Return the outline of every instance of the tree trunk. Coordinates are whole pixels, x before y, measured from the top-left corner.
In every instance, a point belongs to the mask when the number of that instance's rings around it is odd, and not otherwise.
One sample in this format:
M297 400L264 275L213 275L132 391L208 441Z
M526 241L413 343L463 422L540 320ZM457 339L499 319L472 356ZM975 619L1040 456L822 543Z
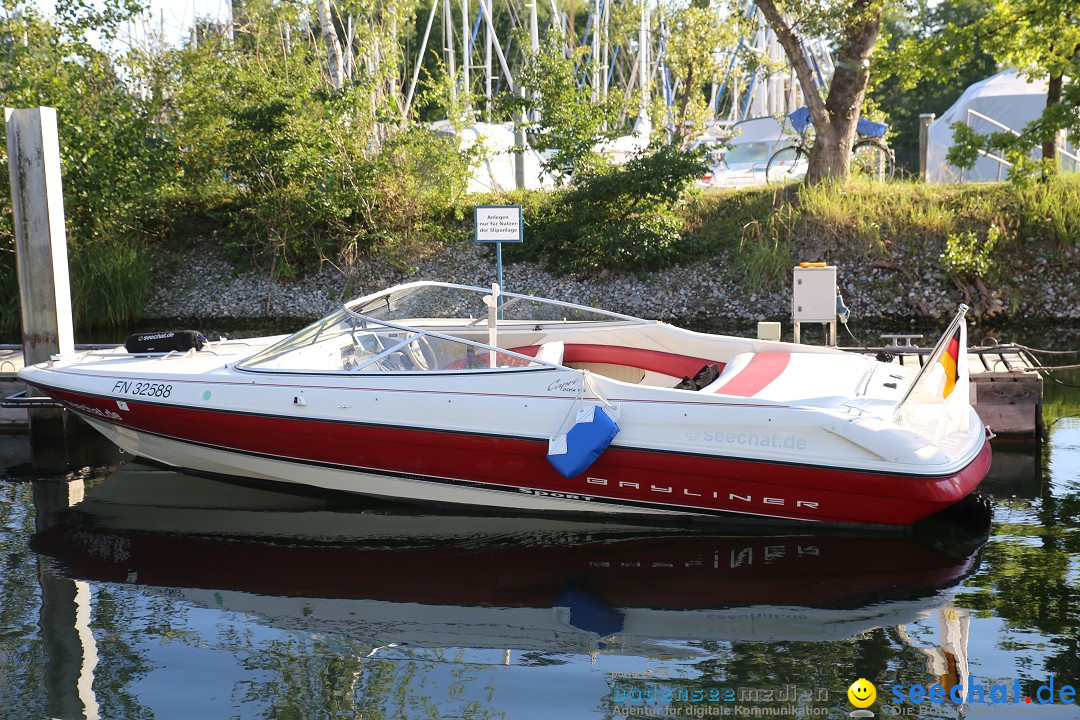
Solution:
M329 0L316 0L316 4L321 30L328 49L328 67L330 84L334 92L340 91L343 86L344 71L341 45L331 15Z
M1041 145L1042 157L1046 160L1053 166L1057 165L1058 152L1057 141L1058 132L1056 131L1043 136ZM1046 107L1050 108L1061 101L1063 84L1063 76L1060 74L1050 76L1048 81Z
M807 184L815 184L830 179L844 180L849 174L852 143L832 140L828 141L824 140L819 132L810 153L806 179Z
M855 0L848 16L855 18L839 28L837 61L827 97L823 102L814 81L814 73L804 53L802 42L778 8L774 0L755 0L791 62L809 109L815 131L815 140L805 181L812 184L831 179L845 179L849 173L852 148L869 77L869 59L880 32L882 21L882 5L876 0Z

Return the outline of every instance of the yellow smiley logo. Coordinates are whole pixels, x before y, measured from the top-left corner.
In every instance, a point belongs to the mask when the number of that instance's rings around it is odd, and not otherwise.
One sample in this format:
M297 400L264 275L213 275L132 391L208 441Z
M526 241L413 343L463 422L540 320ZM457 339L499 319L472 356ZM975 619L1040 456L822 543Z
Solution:
M876 689L874 685L864 678L859 678L849 687L847 692L849 700L853 706L860 709L869 707L876 700Z

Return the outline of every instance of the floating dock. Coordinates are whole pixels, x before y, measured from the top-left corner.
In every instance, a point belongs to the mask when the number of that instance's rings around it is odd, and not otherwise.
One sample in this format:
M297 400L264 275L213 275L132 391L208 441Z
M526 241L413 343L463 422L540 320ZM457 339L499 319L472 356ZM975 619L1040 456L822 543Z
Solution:
M1038 439L1042 432L1042 401L1043 379L1022 348L1012 345L1001 346L968 348L968 360L970 401L986 425L997 435L1011 439ZM933 349L917 347L909 343L919 336L883 336L893 339L893 344L877 348L842 348L850 351L875 354L885 352L893 356L892 362L907 366L925 363ZM0 397L7 397L26 389L17 379L16 374L23 366L22 347L15 345L0 345ZM0 428L16 431L28 425L27 410L20 408L1 408L0 413ZM78 346L79 350L113 346Z

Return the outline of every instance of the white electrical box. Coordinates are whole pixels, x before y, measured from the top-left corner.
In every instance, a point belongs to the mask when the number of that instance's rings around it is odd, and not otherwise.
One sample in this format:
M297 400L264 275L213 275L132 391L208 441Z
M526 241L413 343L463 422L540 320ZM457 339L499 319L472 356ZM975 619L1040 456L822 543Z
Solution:
M763 321L759 321L757 327L757 340L779 341L781 338L781 323L777 322Z
M835 323L836 317L837 275L835 265L822 267L794 267L792 319L796 322L810 322Z

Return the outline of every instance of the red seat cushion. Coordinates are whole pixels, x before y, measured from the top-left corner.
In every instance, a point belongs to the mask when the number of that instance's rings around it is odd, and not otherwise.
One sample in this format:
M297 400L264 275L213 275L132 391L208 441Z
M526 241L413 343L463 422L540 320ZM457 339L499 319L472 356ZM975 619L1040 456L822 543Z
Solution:
M713 360L653 350L619 346L591 344L565 344L564 348L563 363L598 363L627 366L660 373L674 377L693 376L706 365L716 363L721 370L725 364ZM512 348L513 352L531 356L535 356L539 346Z

